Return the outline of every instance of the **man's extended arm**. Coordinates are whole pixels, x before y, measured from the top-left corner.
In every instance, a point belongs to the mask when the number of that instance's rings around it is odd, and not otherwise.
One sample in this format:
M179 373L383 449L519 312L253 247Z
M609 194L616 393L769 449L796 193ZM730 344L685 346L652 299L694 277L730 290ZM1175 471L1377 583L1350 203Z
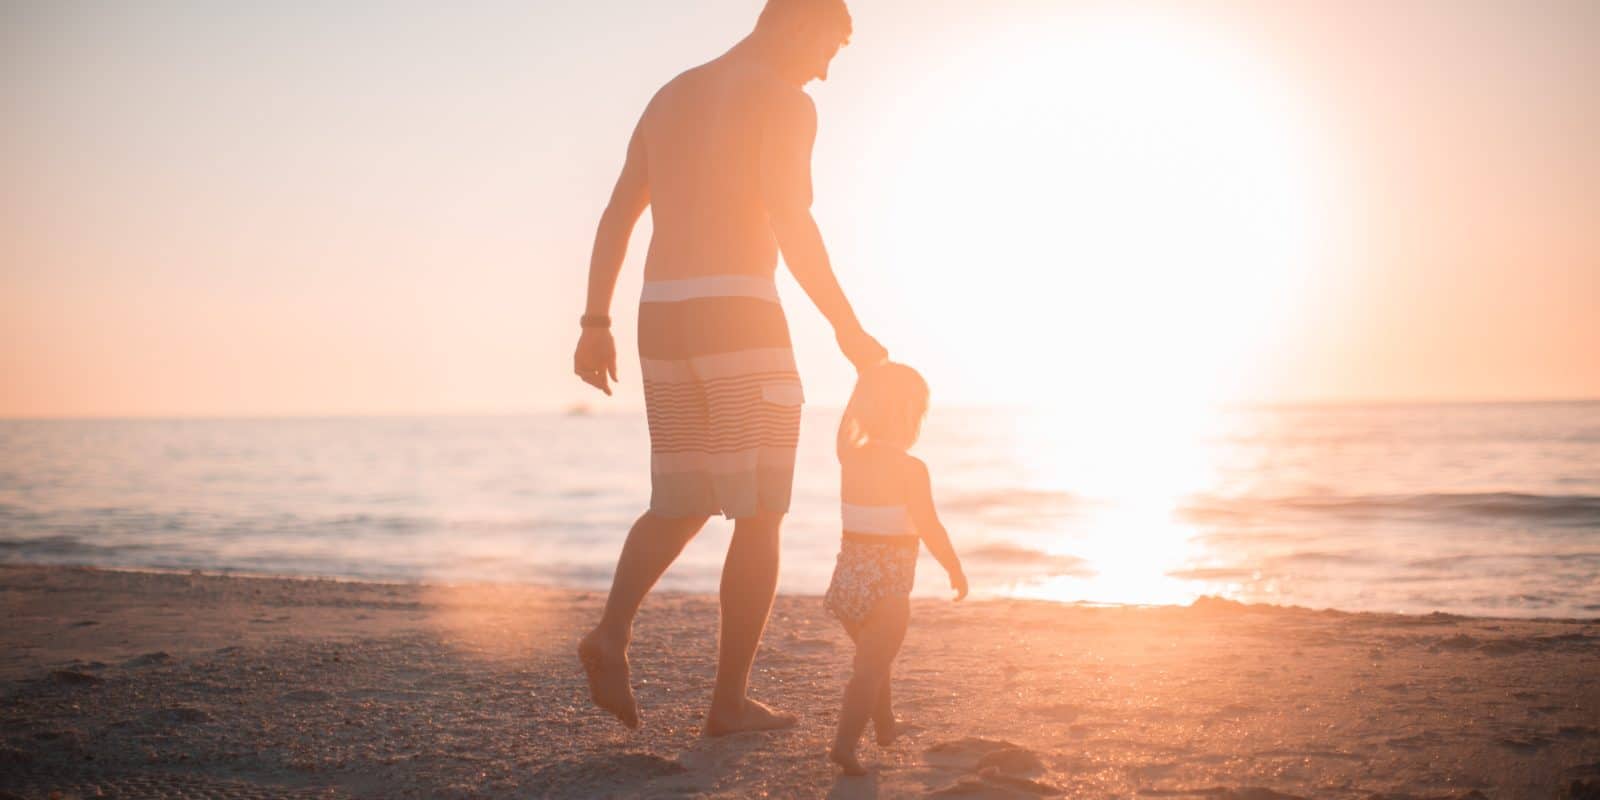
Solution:
M798 283L832 325L843 353L860 370L887 359L886 349L864 331L835 276L821 234L812 214L811 154L816 132L816 112L810 98L800 91L779 96L763 138L762 175L763 198L773 232L788 267Z
M598 226L590 264L584 329L574 356L574 371L581 379L610 395L611 391L607 378L617 380L615 345L608 326L588 324L591 318L608 317L616 283L633 229L650 200L642 121L630 142L624 166Z

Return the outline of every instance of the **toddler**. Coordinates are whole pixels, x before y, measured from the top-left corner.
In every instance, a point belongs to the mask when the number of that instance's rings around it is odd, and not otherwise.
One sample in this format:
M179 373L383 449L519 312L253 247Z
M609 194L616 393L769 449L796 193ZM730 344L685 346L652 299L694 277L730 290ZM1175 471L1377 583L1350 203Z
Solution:
M890 669L907 630L909 601L920 544L924 544L945 569L958 601L966 596L969 587L958 557L934 509L927 466L907 452L917 439L928 405L928 386L920 374L906 365L890 362L869 369L861 375L844 412L838 433L843 527L841 549L825 600L826 608L838 618L856 645L852 675L845 690L837 734L829 755L849 776L866 773L856 756L858 741L870 717L880 746L893 743L897 733L889 686Z

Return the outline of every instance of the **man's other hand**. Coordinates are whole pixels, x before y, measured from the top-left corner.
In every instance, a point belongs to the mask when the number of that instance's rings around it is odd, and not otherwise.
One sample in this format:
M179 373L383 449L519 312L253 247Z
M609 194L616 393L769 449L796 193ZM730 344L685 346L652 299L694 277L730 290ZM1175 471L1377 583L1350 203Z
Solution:
M608 380L617 381L616 353L612 334L608 328L584 328L574 355L574 372L585 382L599 389L609 396L612 392Z

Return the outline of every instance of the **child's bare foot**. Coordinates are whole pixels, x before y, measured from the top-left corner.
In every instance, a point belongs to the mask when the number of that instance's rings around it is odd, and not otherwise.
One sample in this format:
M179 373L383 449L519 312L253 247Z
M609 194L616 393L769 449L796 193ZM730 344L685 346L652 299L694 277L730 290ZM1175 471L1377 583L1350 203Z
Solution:
M845 775L854 776L862 776L867 774L867 770L860 764L854 752L848 752L836 747L829 751L829 759L840 766Z
M897 740L901 731L901 725L898 720L891 716L886 718L874 718L874 723L877 744L882 747L892 746Z

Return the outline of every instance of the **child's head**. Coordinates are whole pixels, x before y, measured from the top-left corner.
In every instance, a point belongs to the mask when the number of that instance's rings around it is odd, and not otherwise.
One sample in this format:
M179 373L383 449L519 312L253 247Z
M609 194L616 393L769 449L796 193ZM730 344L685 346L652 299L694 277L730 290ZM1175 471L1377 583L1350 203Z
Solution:
M927 383L917 371L906 365L894 362L887 362L868 369L861 374L843 414L838 434L838 453L841 458L869 443L905 450L910 448L918 438L922 421L928 408L929 390Z

